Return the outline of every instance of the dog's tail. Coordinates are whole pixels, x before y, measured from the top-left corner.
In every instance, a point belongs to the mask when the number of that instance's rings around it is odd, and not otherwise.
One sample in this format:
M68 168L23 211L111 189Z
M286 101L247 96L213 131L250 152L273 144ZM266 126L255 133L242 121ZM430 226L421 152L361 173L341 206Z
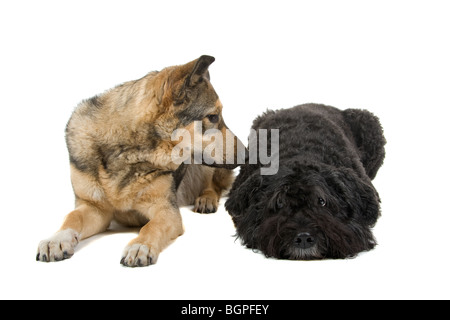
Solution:
M384 136L382 127L378 117L366 110L354 109L348 109L343 111L344 119L349 126L361 156L361 160L368 176L373 180L384 161L385 155L385 148L386 140Z

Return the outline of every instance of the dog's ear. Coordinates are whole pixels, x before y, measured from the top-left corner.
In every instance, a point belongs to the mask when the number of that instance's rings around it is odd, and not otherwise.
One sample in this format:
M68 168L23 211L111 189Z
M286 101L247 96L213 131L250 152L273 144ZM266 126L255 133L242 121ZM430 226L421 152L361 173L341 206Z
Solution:
M324 175L328 185L335 190L340 201L346 206L353 218L368 226L373 226L380 215L380 202L379 195L370 181L371 180L365 180L355 174L353 170L344 168L329 170Z
M215 61L215 58L211 56L204 55L202 56L193 62L195 62L192 69L189 72L185 80L185 86L189 88L193 87L203 80L203 78L205 78L209 79L209 74L208 69L211 64Z
M239 176L235 181L231 190L229 194L229 197L225 204L225 209L229 212L231 216L236 217L244 214L247 209L248 208L253 197L255 197L262 184L262 177L257 169L253 174L247 177L243 182L239 181Z
M195 88L198 84L202 83L204 79L209 79L209 73L208 69L211 64L215 61L215 57L204 55L201 57L182 66L178 67L176 75L174 75L174 81L178 81L179 84L173 92L173 101L175 106L180 105L186 102L189 98L190 93L195 90ZM181 79L179 78L181 75Z

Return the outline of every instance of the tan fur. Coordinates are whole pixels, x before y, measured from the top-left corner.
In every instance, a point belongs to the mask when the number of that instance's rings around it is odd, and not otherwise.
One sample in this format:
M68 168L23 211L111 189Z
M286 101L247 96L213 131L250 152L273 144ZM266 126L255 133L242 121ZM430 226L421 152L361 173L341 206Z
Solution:
M128 226L143 226L137 238L131 241L125 249L121 262L125 266L145 266L156 262L161 251L184 232L178 205L194 205L194 212L216 212L221 194L231 186L233 175L231 170L195 165L188 167L176 193L175 189L178 164L172 163L171 154L175 144L171 139L172 132L181 126L192 131L194 118L214 113L221 115L222 105L209 81L204 77L213 58L203 56L183 66L169 67L159 72L152 72L139 80L127 82L96 97L83 101L74 112L67 126L66 138L71 158L71 178L76 200L76 209L67 215L61 228L55 235L39 244L37 257L38 261L57 261L72 257L76 244L81 240L106 230L113 219ZM227 128L221 118L220 123L209 123L205 117L202 124L208 128ZM194 97L200 100L194 104L189 103Z

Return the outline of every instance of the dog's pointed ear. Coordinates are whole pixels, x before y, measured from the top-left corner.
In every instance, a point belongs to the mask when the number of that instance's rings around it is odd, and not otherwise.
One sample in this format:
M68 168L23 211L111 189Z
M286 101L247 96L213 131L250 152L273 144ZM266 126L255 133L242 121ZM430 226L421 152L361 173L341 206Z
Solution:
M252 174L244 179L238 177L234 183L231 190L230 189L229 197L225 204L225 207L232 217L240 216L246 212L248 208L253 197L257 196L257 192L261 187L263 179L260 174L259 170L255 170Z
M352 169L340 169L327 171L325 177L327 184L333 188L336 191L339 198L347 208L352 217L353 218L368 226L373 226L376 222L380 215L380 200L377 192L369 179L364 179L356 175Z
M186 87L193 87L199 83L205 78L209 79L209 74L208 69L211 64L215 61L215 58L211 56L206 55L202 55L201 57L194 61L194 63L193 67L188 74L186 78L185 83Z
M189 95L195 88L198 84L202 83L204 79L209 79L209 73L208 69L211 64L215 61L215 57L205 55L201 56L201 57L182 66L178 67L177 72L177 76L173 77L180 83L176 87L173 92L173 100L175 107L182 104L189 100Z

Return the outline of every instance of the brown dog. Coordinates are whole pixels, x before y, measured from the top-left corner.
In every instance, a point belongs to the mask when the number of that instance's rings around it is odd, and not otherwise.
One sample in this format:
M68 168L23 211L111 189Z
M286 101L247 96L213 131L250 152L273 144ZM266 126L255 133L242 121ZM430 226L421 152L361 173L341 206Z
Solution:
M113 219L126 226L143 226L137 238L131 241L125 249L121 261L124 266L139 267L156 263L160 252L172 241L183 233L183 229L179 206L193 204L195 211L203 213L216 212L221 193L230 187L233 179L232 169L237 163L237 148L242 144L227 128L221 116L222 105L209 80L208 68L215 58L208 56L202 56L196 60L181 66L168 67L159 72L152 72L140 79L122 84L102 94L81 102L74 112L66 127L66 140L70 156L71 178L76 200L76 208L66 218L60 230L53 237L40 242L36 259L44 262L64 260L71 257L79 241L106 230ZM198 164L188 165L173 162L173 151L178 142L172 139L173 131L183 129L195 137L195 123L200 124L201 130L216 129L223 133L223 141L214 140L213 145L225 152L215 152L223 155L223 161L207 162L215 167ZM235 163L222 165L230 154L230 145L234 146L231 152ZM194 158L195 148L188 148L189 157ZM201 150L205 149L205 142L201 140Z

